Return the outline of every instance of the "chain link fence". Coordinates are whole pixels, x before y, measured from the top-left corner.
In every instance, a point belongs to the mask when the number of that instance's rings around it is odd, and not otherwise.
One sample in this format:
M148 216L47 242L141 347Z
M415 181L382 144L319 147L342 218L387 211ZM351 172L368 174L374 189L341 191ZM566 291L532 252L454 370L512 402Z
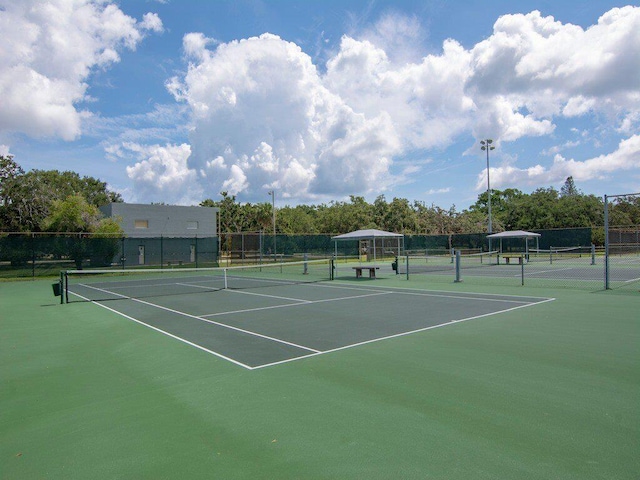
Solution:
M187 267L209 267L218 265L218 237L151 237L135 238L86 234L10 233L0 235L0 278L55 276L62 270L95 269L110 269L144 267L172 268Z
M636 290L640 281L640 226L627 224L631 217L622 212L614 216L610 215L612 208L612 202L617 202L619 208L627 206L640 204L640 193L612 195L605 195L605 211L604 215L605 221L604 231L605 235L605 289L631 289Z
M522 252L522 240L511 243L505 238L500 256L487 257L488 243L485 233L441 235L406 235L404 239L405 250L398 259L397 273L411 277L415 275L434 283L447 283L459 281L484 285L519 285L600 290L605 288L607 257L609 265L609 288L635 288L640 278L640 227L612 225L608 229L609 253L599 239L604 237L604 228L534 230L541 234L536 251ZM61 270L73 269L157 267L167 268L224 266L333 257L341 264L364 261L359 242L334 242L331 234L297 235L274 235L264 232L222 233L219 243L217 237L162 237L146 238L110 237L82 234L0 234L0 277L8 278L23 277L57 276ZM455 260L455 251L461 254L459 264ZM381 257L378 261L392 263Z

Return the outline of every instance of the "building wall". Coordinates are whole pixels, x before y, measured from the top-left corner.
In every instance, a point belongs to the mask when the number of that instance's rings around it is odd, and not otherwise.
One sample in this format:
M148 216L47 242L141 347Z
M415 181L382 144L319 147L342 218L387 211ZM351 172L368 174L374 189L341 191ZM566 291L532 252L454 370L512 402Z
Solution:
M212 237L217 236L217 228L219 209L211 207L160 205L152 205L117 203L112 203L99 208L104 215L118 220L127 237Z
M198 266L213 266L217 264L218 250L218 240L217 229L219 209L210 207L132 204L121 203L112 203L99 208L105 216L117 219L124 232L124 236L121 240L120 252L113 259L111 263L126 266L154 265L171 266L179 265Z

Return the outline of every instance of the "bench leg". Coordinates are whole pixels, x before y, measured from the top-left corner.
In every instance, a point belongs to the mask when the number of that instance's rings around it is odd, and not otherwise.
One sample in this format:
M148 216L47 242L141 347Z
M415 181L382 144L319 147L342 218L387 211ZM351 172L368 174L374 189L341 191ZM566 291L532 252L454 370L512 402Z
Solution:
M374 269L370 269L370 273L369 277L372 278L376 278L376 274Z

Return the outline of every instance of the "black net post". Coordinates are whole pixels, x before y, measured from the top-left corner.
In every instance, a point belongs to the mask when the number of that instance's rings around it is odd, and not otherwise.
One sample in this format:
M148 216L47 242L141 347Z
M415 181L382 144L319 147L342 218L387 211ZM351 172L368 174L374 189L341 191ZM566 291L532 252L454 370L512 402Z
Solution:
M64 282L64 272L62 271L60 272L59 281L60 303L60 304L64 304L65 293Z
M64 272L64 282L63 280L64 286L64 291L65 303L69 304L69 298L68 293L69 287L68 276L67 272Z
M609 229L608 206L608 196L604 194L604 222L605 244L605 257L604 261L605 263L604 286L605 290L609 290Z

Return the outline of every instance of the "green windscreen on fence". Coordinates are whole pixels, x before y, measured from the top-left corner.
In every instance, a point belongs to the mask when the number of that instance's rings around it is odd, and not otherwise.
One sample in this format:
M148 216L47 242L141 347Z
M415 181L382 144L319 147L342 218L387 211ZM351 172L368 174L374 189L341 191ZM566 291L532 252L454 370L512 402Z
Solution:
M109 237L85 234L1 234L0 239L0 277L23 277L54 276L62 269L103 269L149 267L173 268L178 267L210 267L217 266L218 258L218 242L216 237L175 238L171 237L145 238Z

